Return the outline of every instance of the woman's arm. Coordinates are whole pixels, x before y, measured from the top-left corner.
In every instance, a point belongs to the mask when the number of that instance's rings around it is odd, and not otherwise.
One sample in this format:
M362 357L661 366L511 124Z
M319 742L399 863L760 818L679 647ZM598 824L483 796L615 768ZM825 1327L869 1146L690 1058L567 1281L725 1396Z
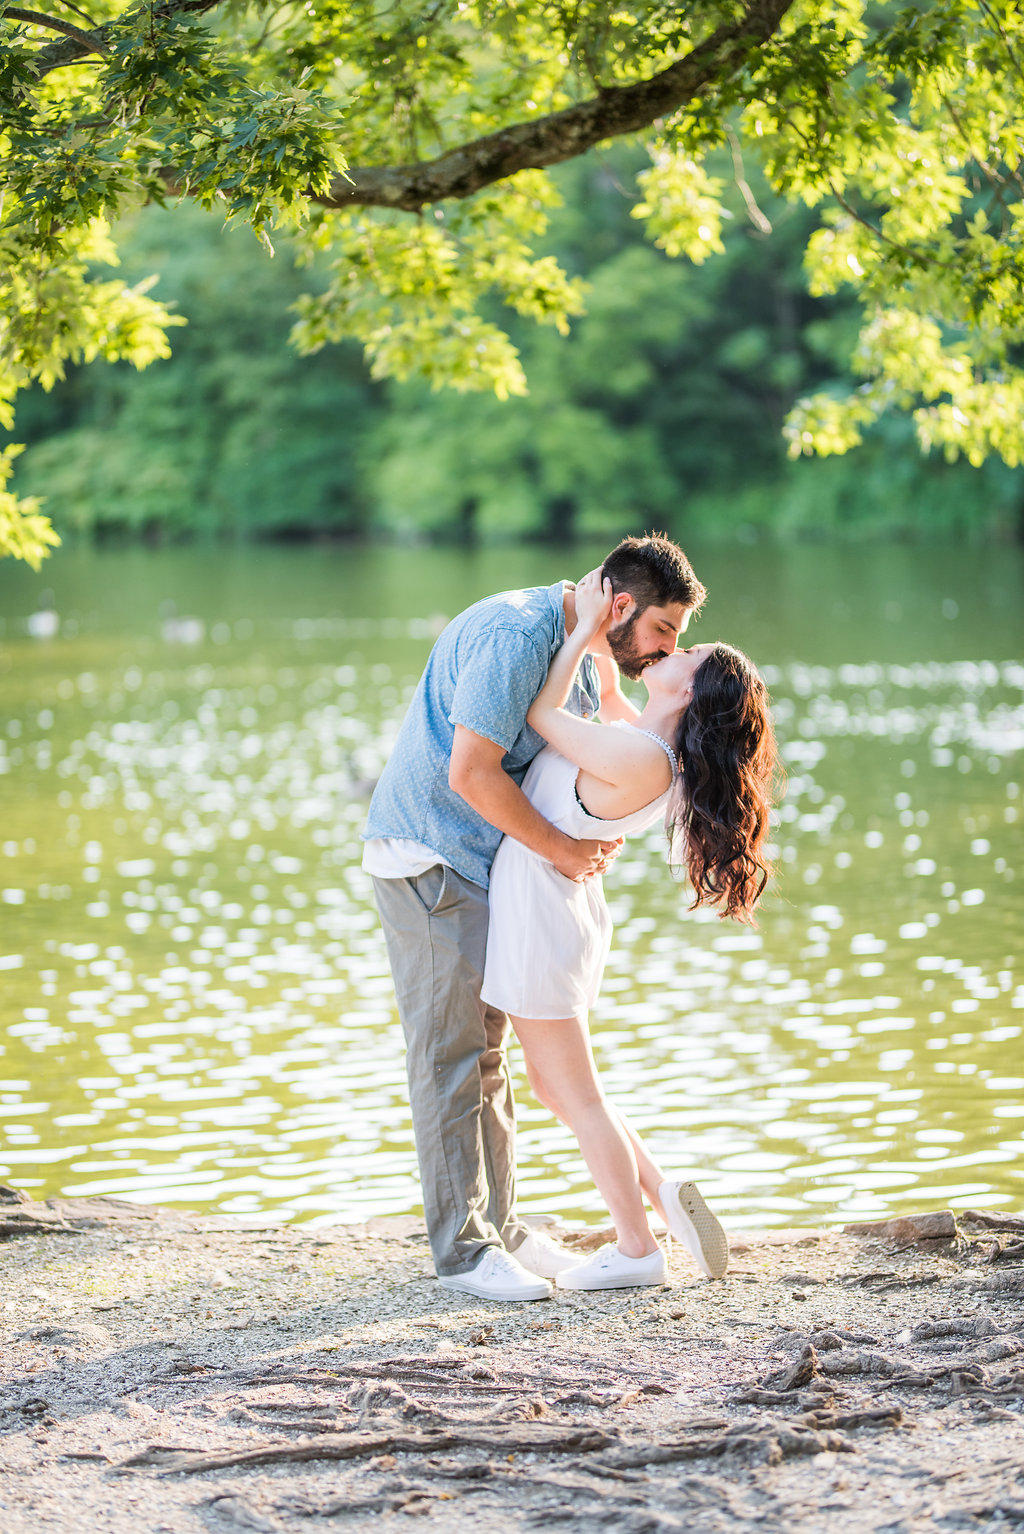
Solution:
M556 750L584 772L615 788L636 788L637 807L657 797L669 784L671 771L666 754L662 748L639 731L581 719L558 708L547 714L541 722L533 726Z
M588 574L575 589L577 624L555 656L545 682L529 710L526 720L544 739L579 768L615 787L652 785L651 799L663 790L670 771L662 748L638 732L621 730L612 725L583 720L564 709L581 658L608 624L613 594L610 582L602 583L599 569Z
M563 708L568 699L581 661L593 643L606 627L610 617L613 592L610 582L605 583L607 589L603 591L599 569L591 572L578 583L575 589L576 624L553 658L545 680L527 712L527 720L541 735L545 733L537 721L553 711Z

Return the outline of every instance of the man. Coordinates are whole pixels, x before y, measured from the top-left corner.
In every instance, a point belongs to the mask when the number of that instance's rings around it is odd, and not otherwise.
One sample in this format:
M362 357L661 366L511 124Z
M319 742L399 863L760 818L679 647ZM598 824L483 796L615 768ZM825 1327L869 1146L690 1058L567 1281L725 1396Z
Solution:
M559 581L550 587L508 592L480 601L450 623L436 642L370 806L363 865L373 878L405 1035L411 1106L431 1250L441 1285L493 1300L534 1300L550 1295L549 1279L573 1260L542 1234L528 1230L514 1212L514 1105L506 1058L508 1018L479 1000L487 931L487 886L490 866L502 834L513 836L575 881L600 873L618 852L618 843L572 840L532 808L518 785L544 742L524 721L554 655L576 623L573 585ZM681 549L664 537L627 538L607 557L602 570L615 591L611 622L598 663L588 654L567 707L584 717L627 718L636 712L618 687L619 671L636 680L645 666L670 653L706 594Z

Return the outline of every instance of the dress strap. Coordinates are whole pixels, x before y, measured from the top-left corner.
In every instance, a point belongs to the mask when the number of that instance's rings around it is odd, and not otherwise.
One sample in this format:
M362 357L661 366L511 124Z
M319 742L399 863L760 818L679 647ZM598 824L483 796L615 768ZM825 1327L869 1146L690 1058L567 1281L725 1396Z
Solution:
M654 732L634 726L638 732L652 739L662 747L669 757L673 780L678 776L681 770L677 756L670 744L662 737Z

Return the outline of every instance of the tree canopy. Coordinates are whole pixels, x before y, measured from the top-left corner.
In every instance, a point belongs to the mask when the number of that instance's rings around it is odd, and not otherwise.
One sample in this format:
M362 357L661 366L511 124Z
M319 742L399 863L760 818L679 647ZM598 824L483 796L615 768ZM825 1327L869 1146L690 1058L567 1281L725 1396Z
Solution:
M778 199L751 165L749 189L774 228L767 237L746 220L744 199L731 180L724 193L728 235L723 255L698 265L668 257L646 238L629 193L645 153L624 143L552 169L562 205L552 210L544 248L586 286L586 309L566 336L509 312L506 327L529 381L529 394L499 401L491 391L435 390L421 380L370 380L358 342L348 340L303 357L287 344L294 303L330 275L296 266L286 238L272 261L245 227L225 228L220 215L191 206L145 207L118 225L119 277L128 287L159 270L161 297L189 323L173 333L173 356L139 374L127 361L72 368L49 392L37 385L18 399L18 491L43 497L59 534L101 542L263 541L374 537L465 543L612 538L656 524L687 545L696 539L884 538L1002 540L1020 537L1021 475L995 457L979 468L915 450L911 417L896 412L876 427L856 453L787 461L782 427L796 400L815 391L847 389L860 309L851 293L811 298L801 264L816 213ZM712 173L732 171L727 148L707 160Z
M1024 373L1017 361L1024 320L1021 106L1024 95L1024 14L1008 0L863 5L859 0L707 0L564 5L552 0L269 0L159 0L125 9L113 0L51 0L55 15L0 2L3 201L0 235L0 424L12 430L14 395L29 383L53 384L70 364L102 357L143 365L168 353L167 329L178 320L149 289L111 279L111 224L140 203L188 198L249 224L269 249L280 231L324 274L299 303L293 338L307 352L348 336L361 342L373 374L507 396L526 391L525 375L501 308L564 332L586 303L583 287L544 246L556 190L547 170L611 139L632 138L647 148L634 211L663 251L699 263L722 250L727 210L723 150L750 221L767 227L746 169L754 162L775 194L818 211L805 259L811 293L856 292L865 317L854 352L855 387L802 399L785 425L791 454L845 452L887 410L911 411L920 445L979 463L992 452L1015 465L1024 449ZM0 547L37 561L53 537L37 505L6 490L14 448L0 455Z

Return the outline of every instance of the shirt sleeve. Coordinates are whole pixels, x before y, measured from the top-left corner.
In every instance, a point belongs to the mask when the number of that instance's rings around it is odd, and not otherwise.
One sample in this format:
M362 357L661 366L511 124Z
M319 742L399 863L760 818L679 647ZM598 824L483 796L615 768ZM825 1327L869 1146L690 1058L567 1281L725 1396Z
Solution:
M459 661L457 680L448 718L452 725L461 725L500 746L507 753L523 730L528 710L544 681L550 664L550 655L530 635L515 627L501 627L487 632Z

